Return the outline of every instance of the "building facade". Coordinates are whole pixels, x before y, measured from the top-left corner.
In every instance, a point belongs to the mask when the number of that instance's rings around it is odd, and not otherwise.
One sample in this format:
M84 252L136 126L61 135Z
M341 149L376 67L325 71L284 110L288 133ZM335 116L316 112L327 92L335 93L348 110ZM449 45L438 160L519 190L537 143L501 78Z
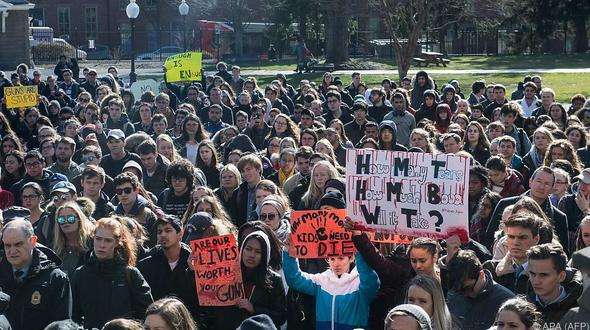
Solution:
M32 5L23 0L0 0L0 69L5 70L14 70L18 64L23 63L30 65L31 61L31 54L29 40L29 31L28 12Z

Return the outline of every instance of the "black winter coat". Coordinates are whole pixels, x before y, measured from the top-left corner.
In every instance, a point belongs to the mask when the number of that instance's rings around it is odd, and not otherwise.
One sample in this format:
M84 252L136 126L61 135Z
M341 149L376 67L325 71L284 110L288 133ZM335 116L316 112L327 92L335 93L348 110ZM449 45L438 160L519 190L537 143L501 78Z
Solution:
M175 268L171 270L163 249L159 244L150 250L147 257L138 262L137 267L151 288L152 296L156 300L172 295L178 297L187 307L193 316L197 316L197 297L194 289L194 273L188 270L188 262L191 251L187 244L182 244L179 259Z
M285 322L287 316L285 291L282 280L280 275L270 270L270 280L272 287L269 289L256 285L249 299L254 308L254 313L252 314L245 310L235 306L225 307L214 307L215 323L214 329L234 329L238 327L242 321L251 316L261 314L266 314L272 319L277 329Z
M77 322L83 324L85 328L100 328L107 322L115 318L132 318L143 319L147 308L153 301L149 285L136 267L128 267L125 261L118 257L104 261L99 261L93 253L87 264L77 269L74 274L72 280L73 310L72 319Z
M0 284L3 292L10 296L10 301L6 316L13 329L42 329L52 322L68 318L71 305L70 282L66 274L58 268L60 263L59 258L48 249L34 248L33 253L33 259L23 283L17 283L13 275L13 270L3 253L0 262Z

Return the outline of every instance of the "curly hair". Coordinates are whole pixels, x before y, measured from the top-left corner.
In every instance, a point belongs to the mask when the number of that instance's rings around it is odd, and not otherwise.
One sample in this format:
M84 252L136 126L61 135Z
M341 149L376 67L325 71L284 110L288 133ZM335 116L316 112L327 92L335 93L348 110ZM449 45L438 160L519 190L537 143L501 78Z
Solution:
M544 160L544 165L550 167L554 160L550 152L555 148L559 148L563 149L564 153L564 159L568 160L572 165L576 171L580 172L583 168L583 167L578 157L577 152L568 140L559 139L561 140L556 140L551 143L548 148Z
M175 177L181 178L185 178L187 182L187 188L189 191L193 189L194 185L195 177L195 173L193 165L187 160L181 157L180 159L173 161L166 172L166 181L169 186L173 185L172 184L172 178Z

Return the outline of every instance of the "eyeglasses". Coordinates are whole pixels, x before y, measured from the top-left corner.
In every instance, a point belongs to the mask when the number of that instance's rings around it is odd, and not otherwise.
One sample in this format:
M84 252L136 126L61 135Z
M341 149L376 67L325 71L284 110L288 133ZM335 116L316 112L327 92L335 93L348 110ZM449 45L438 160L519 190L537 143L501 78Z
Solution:
M33 194L29 195L22 195L22 199L25 200L30 200L38 198L41 195L37 194Z
M127 187L123 188L115 189L116 196L117 195L121 195L125 194L127 195L132 193L133 192L133 188L129 187Z
M278 218L278 215L273 213L265 214L264 213L259 215L259 220L264 221L262 222L269 220L267 221L272 221L276 219L274 218Z
M38 161L37 162L25 163L25 167L30 167L28 168L33 167L40 166L42 163Z
M117 139L113 137L109 138L107 140L108 143L117 143L121 141L122 140Z
M73 215L68 215L67 217L65 216L58 216L56 219L57 223L62 225L66 223L70 224L74 224L78 219L77 216Z
M84 98L80 98L80 102L90 102L90 99Z

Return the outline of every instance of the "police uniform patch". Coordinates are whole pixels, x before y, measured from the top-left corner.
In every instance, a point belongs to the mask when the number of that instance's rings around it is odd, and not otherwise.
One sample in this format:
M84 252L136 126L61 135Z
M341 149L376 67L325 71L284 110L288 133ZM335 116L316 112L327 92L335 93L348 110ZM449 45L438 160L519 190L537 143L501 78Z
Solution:
M41 303L41 295L39 291L36 291L32 294L31 299L31 304L33 305L37 305Z

